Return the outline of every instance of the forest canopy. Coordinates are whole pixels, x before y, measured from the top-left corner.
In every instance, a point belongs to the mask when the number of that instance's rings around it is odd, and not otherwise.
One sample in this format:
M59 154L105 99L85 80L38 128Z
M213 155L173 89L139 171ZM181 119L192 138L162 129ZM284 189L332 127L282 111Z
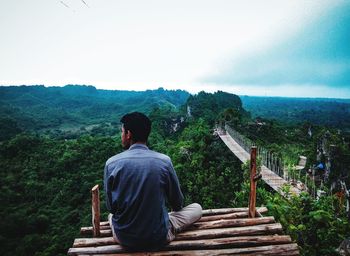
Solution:
M322 110L328 113L338 112L338 107L343 108L343 116L333 115L333 119L319 118L317 112L311 112L308 100L300 100L296 108L292 108L282 100L261 103L259 98L255 104L251 98L249 103L237 95L220 91L213 93L202 92L192 95L185 91L160 89L140 92L99 90L91 86L68 85L64 87L25 86L0 87L0 182L3 194L0 200L0 255L65 255L82 226L89 226L91 222L90 189L96 184L102 185L103 168L106 160L115 154L121 152L119 120L123 114L134 111L145 112L152 119L152 131L148 143L150 148L169 155L172 160L185 196L185 203L198 202L205 208L246 207L248 202L247 164L242 165L214 132L215 127L228 124L258 145L262 145L282 157L289 166L295 165L300 154L308 157L307 167L312 168L317 162L316 150L320 140L326 136L329 144L338 146L338 158L332 175L322 188L326 190L330 183L348 172L350 135L344 125L349 124L349 103L327 100ZM301 247L302 255L336 255L336 249L350 232L349 220L345 209L331 193L317 200L307 193L287 201L259 180L257 205L265 205L276 219L283 224L284 229ZM104 194L101 190L101 210L103 220L108 215L104 204ZM306 120L299 117L301 109L309 109L311 118ZM284 112L291 113L292 118L285 120L281 118ZM349 175L344 179L349 186Z

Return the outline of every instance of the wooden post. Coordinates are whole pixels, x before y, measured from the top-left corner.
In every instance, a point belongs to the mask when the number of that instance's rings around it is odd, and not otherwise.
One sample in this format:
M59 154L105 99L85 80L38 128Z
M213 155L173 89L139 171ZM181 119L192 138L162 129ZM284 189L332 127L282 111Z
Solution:
M256 183L257 181L255 180L256 172L256 152L257 148L258 147L254 146L251 148L250 163L250 186L249 205L249 212L248 214L250 218L254 218L255 217L256 209Z
M99 237L100 235L100 208L99 189L99 185L95 185L92 189L91 191L92 193L92 219L93 233L93 237Z

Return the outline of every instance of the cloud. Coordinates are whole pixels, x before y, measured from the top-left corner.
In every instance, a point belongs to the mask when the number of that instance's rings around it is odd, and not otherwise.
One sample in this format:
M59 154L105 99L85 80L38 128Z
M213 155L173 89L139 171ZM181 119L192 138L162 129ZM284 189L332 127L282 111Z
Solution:
M222 84L243 84L248 86L265 85L283 85L287 84L300 85L323 85L335 88L342 88L350 90L350 2L343 1L323 15L284 41L273 46L260 53L242 56L226 65L214 75L203 79L205 83Z

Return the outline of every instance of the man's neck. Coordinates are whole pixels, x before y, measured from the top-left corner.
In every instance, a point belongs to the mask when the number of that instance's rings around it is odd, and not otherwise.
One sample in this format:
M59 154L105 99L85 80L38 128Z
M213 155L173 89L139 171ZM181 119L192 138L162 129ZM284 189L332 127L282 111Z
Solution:
M132 142L131 145L138 144L146 145L148 143L144 142Z
M135 143L134 143L131 145L130 146L127 150L133 149L137 148L148 149L148 145L147 147L146 143L142 143L139 142Z

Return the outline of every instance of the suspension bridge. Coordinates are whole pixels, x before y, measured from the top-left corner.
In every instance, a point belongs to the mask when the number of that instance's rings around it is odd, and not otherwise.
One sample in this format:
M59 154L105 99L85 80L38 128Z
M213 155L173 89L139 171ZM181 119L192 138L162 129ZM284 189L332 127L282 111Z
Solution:
M293 186L289 180L288 173L285 169L281 160L268 151L262 148L258 148L258 155L262 161L261 170L262 180L267 184L273 189L282 195L286 195L285 194L282 187L286 185L290 185L289 192L294 195L299 195L302 191L297 187ZM225 129L216 129L217 134L219 135L221 139L226 145L236 156L243 163L250 159L250 150L254 143L243 136L229 126L225 124Z

